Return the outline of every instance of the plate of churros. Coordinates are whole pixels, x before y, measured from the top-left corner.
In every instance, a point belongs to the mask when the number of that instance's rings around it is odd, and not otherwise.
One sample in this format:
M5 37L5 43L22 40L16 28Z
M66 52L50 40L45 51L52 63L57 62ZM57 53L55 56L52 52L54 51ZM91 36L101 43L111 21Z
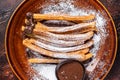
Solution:
M115 26L112 18L107 10L102 4L99 0L24 0L17 8L14 12L10 19L7 27L5 41L6 53L8 61L12 69L12 70L18 78L18 79L23 80L103 80L109 72L114 62L116 56L117 46L117 36Z

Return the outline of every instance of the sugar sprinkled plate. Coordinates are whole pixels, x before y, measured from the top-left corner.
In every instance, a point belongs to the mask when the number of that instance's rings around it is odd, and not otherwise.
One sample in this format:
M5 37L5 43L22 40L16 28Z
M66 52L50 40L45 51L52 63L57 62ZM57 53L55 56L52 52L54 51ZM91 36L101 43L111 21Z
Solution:
M54 14L59 11L60 13L64 14L68 14L73 16L82 15L94 14L96 17L96 26L98 30L98 32L94 35L93 40L95 41L94 44L93 49L91 49L91 51L94 55L94 56L90 62L86 64L85 65L87 72L88 75L87 75L90 80L97 79L104 79L105 77L108 73L112 66L116 55L117 45L117 36L115 26L111 17L109 13L103 5L97 0L44 0L31 0L27 1L27 0L21 3L15 11L10 20L7 28L6 35L6 44L7 58L10 64L12 69L19 79L32 79L37 80L41 79L46 80L46 79L53 80L53 79L56 80L56 78L54 74L55 66L57 65L45 64L32 64L34 65L29 64L27 60L26 49L23 45L22 42L22 34L21 27L24 23L25 16L27 12L40 13L46 14L47 13L52 13ZM37 53L33 53L38 57L40 57ZM48 76L51 75L50 77ZM46 74L47 72L47 76Z

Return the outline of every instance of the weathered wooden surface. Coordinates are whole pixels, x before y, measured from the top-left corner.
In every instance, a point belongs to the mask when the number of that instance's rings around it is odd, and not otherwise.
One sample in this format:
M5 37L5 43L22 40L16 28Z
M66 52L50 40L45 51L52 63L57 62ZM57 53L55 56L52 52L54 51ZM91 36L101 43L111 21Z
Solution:
M8 64L5 54L4 43L5 32L7 23L8 23L9 18L16 7L22 0L0 0L0 80L17 80L17 79L13 73L9 65ZM109 11L111 14L113 18L117 29L119 42L117 43L120 44L120 0L100 0L106 7ZM120 45L118 45L118 50L116 59L114 64L110 72L106 78L105 80L120 80Z

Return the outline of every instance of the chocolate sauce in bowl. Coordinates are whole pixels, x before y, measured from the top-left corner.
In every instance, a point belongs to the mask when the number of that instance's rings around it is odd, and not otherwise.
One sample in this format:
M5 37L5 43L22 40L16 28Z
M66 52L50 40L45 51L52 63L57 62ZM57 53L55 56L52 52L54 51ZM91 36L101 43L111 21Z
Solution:
M83 64L76 60L66 60L64 61L59 64L58 65L56 68L56 75L58 79L59 80L84 80L85 69L83 65L81 65Z

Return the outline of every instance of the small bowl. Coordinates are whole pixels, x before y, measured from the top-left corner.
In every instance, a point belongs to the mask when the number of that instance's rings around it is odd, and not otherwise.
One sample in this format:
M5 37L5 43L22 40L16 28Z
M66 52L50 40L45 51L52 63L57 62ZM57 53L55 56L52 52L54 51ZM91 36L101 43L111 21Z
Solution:
M68 79L70 80L70 79L73 80L73 79L70 78L71 77L73 78L74 77L74 80L84 80L85 77L85 68L84 65L79 61L78 60L74 60L74 59L67 59L58 64L56 68L56 76L58 78L58 80L63 80L63 78L69 78L64 80L68 80ZM62 79L60 79L59 75L63 76ZM80 74L79 76L77 76L78 74L76 74L76 73L79 73ZM62 68L62 72L60 74L59 71L61 71ZM66 67L71 70L67 70ZM70 69L70 68L73 68L73 69ZM71 74L74 76L71 76ZM70 71L68 72L68 71ZM77 64L76 63L77 63ZM69 64L69 65L68 64ZM79 67L78 66L79 66ZM73 71L72 70L73 70ZM70 73L69 72L70 72ZM80 72L80 73L79 72ZM69 73L69 74L68 73ZM75 73L75 74L74 73ZM68 74L68 75L67 75ZM82 74L82 75L81 75ZM80 75L81 75L81 76ZM78 77L79 77L79 78ZM75 79L76 78L76 79Z

